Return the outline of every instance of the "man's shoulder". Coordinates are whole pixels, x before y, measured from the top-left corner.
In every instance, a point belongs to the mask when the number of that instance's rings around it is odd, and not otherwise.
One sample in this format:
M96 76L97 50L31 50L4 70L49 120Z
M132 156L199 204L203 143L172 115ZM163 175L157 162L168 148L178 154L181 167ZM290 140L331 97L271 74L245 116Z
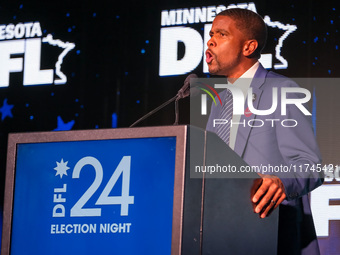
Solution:
M295 81L290 78L280 74L276 73L272 71L269 71L267 74L265 81L265 83L267 86L276 87L299 87L299 86Z
M292 79L285 76L272 71L267 70L260 64L256 73L254 77L255 81L253 82L254 86L258 86L263 88L268 87L300 87Z
M268 71L267 78L278 78L285 79L289 79L289 78L285 76L272 71Z

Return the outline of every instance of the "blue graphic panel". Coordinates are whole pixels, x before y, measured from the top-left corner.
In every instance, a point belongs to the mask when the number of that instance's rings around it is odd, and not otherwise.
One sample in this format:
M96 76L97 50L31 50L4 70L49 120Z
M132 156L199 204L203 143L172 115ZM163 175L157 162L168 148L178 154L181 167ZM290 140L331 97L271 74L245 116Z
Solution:
M18 146L14 201L13 224L11 251L11 255L33 254L40 255L97 254L171 254L171 244L176 137L166 137L164 138L147 138L89 141L22 144Z

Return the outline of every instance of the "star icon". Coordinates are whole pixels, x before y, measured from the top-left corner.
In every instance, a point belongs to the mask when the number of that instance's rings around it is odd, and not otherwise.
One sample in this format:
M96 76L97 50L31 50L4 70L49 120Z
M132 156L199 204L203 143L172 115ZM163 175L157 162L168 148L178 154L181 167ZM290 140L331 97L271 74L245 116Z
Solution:
M7 98L5 98L3 102L3 106L0 108L1 116L1 121L3 121L7 116L11 118L13 117L13 116L11 111L14 106L15 105L11 105L7 104Z
M69 122L65 123L59 115L58 118L57 128L52 131L62 131L71 130L73 126L75 123L75 121L73 120Z
M57 162L56 160L57 167L54 168L57 172L55 176L60 175L60 177L61 179L63 175L66 175L67 177L67 172L65 172L69 169L71 169L67 166L68 162L69 161L64 162L62 158L60 162Z

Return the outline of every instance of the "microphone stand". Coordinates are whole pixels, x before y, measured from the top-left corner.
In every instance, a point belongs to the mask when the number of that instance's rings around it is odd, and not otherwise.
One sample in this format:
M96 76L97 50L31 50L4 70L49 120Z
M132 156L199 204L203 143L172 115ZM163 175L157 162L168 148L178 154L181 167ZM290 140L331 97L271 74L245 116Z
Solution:
M167 101L150 112L142 117L142 118L139 119L129 126L129 127L133 127L137 124L145 119L151 115L155 113L172 102L174 101L176 100L176 101L177 103L178 99L177 101L176 98L177 100L178 95L175 95L175 96Z
M175 104L175 121L173 125L178 125L179 121L179 104L178 102L180 98L179 96L177 99L176 97Z
M178 125L179 119L179 108L178 101L183 98L188 97L190 94L190 79L193 78L197 78L197 75L195 74L191 74L185 79L184 84L182 87L175 96L156 108L139 119L131 125L130 126L130 127L134 127L137 124L151 115L158 111L172 102L175 101L175 116L176 114L175 123L172 125Z

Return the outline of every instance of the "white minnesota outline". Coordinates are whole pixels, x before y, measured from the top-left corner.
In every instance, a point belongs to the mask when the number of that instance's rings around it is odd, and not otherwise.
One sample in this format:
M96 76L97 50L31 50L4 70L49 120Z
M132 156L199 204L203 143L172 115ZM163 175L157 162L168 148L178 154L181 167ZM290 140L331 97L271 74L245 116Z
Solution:
M66 56L68 52L75 48L75 44L73 43L68 42L64 42L58 39L53 39L53 36L50 34L49 33L46 37L42 38L42 42L46 42L53 46L57 46L64 49L60 55L58 56L58 60L55 65L56 71L56 75L58 75L60 79L55 79L54 82L56 84L64 84L67 82L67 78L65 74L61 72L61 65L63 62L64 57Z
M279 37L278 43L275 48L275 56L280 62L281 60L281 64L275 64L274 67L276 69L284 69L288 67L288 63L286 59L284 59L281 55L281 49L283 45L283 41L287 38L290 33L294 32L297 28L297 26L288 24L283 24L277 21L271 21L269 16L265 16L264 18L264 22L269 26L274 28L276 27L282 30L286 30L285 31L280 38Z

